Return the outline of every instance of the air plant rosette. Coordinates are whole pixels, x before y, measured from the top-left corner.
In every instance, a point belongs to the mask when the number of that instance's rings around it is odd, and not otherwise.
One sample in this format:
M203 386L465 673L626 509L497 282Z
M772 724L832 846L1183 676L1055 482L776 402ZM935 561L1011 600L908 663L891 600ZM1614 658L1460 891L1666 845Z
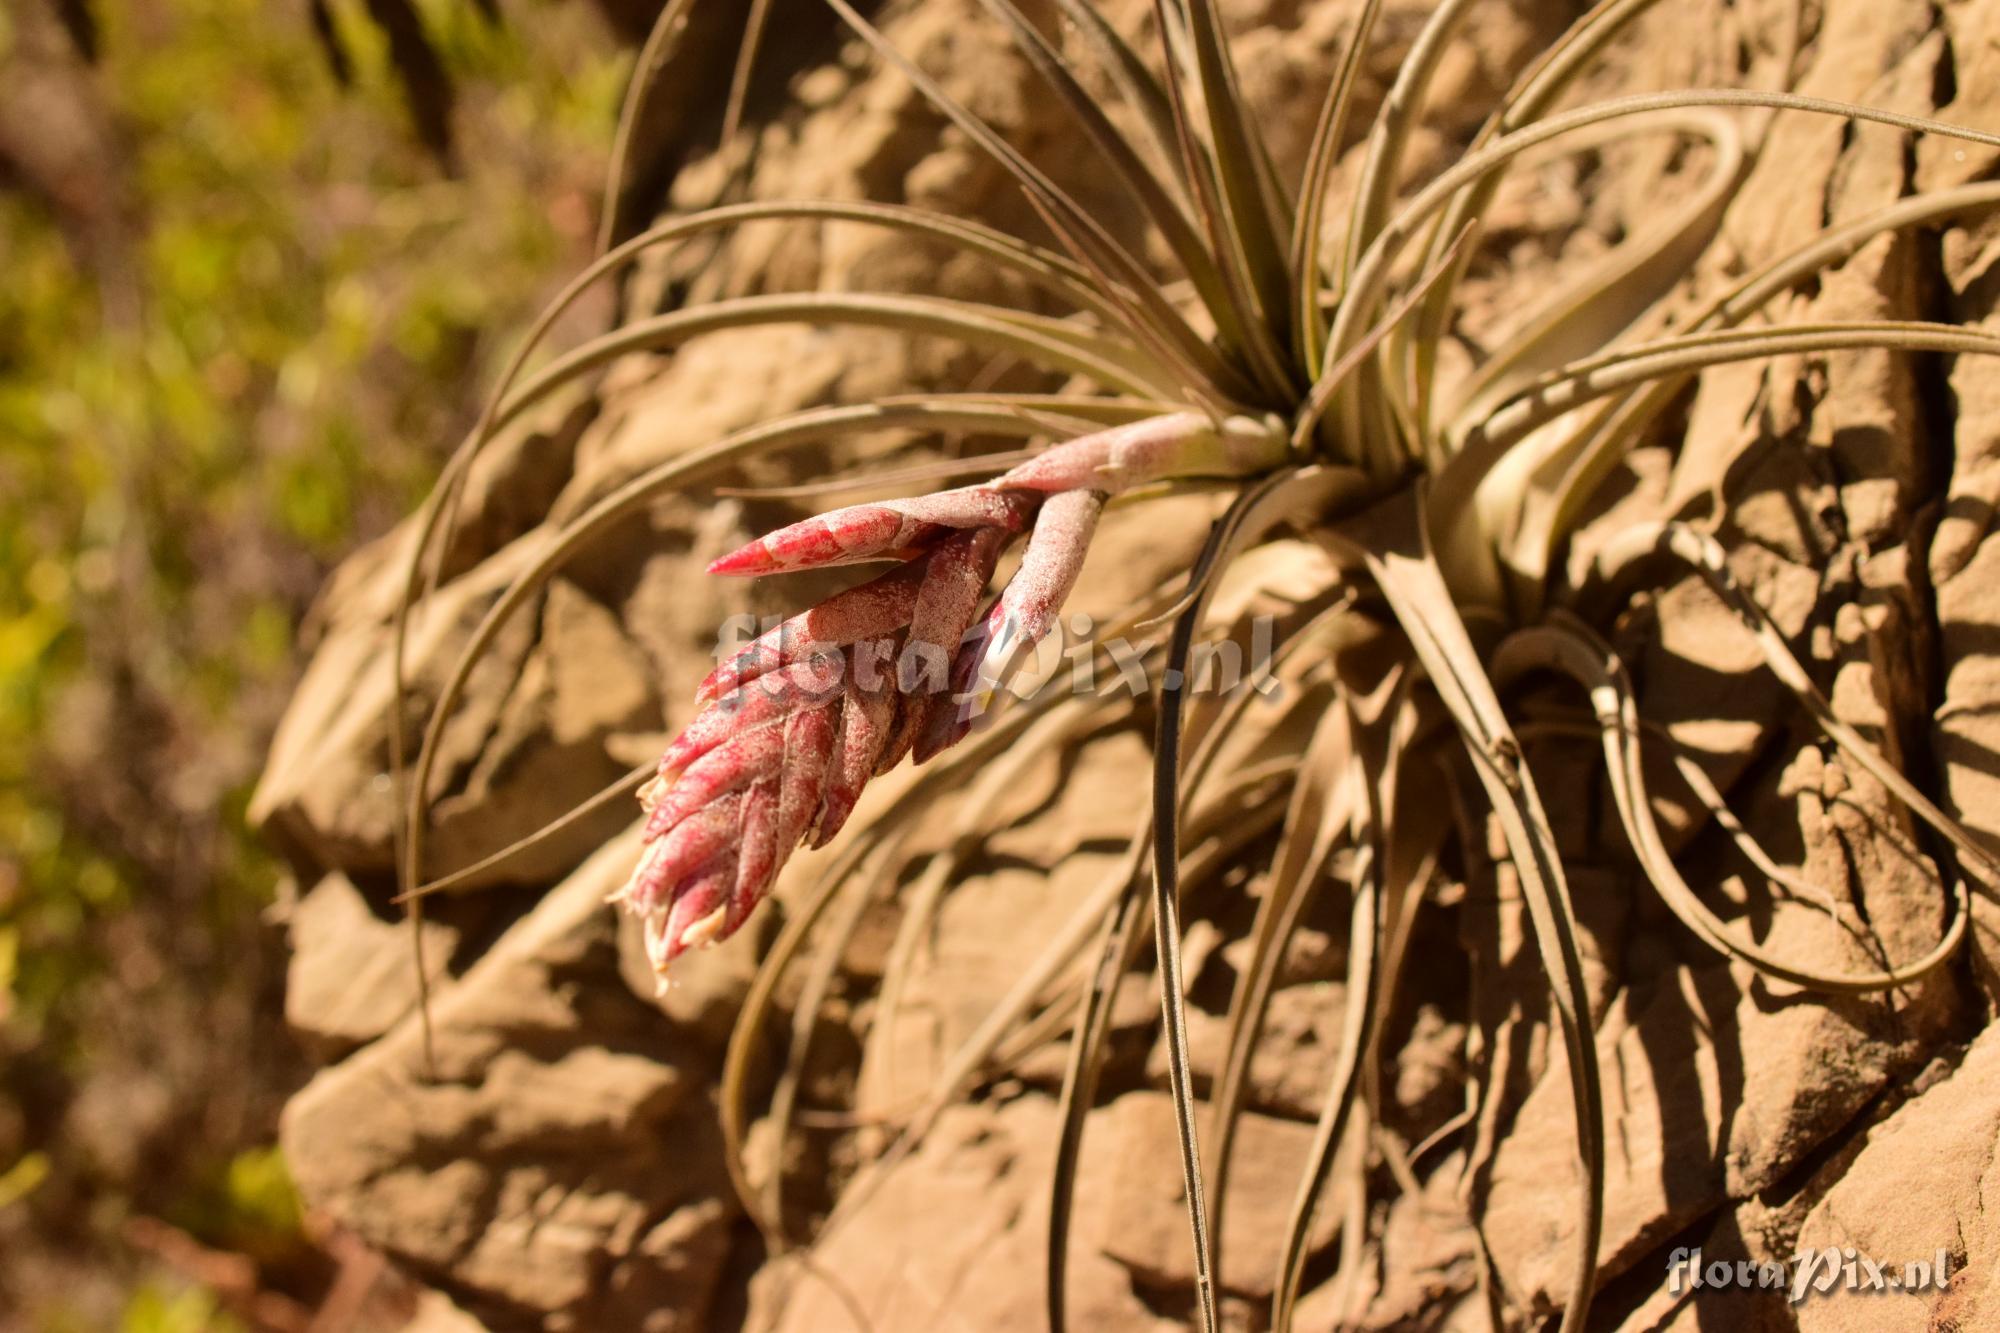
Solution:
M1667 302L1717 227L1776 113L1837 117L2000 148L1995 133L1768 89L1678 90L1568 106L1580 76L1655 0L1603 0L1530 66L1459 158L1418 187L1400 189L1412 131L1471 0L1441 0L1417 36L1369 130L1354 190L1337 216L1331 186L1380 3L1365 3L1329 84L1301 174L1281 181L1245 101L1212 0L1159 0L1163 49L1149 60L1083 0L1055 0L1066 24L1118 90L1140 132L1124 134L1063 52L1007 0L981 0L1144 216L1180 279L1177 287L843 1L826 3L1021 188L1052 239L1036 243L933 210L860 201L745 202L670 220L610 251L537 326L537 337L584 287L650 249L753 222L785 218L876 225L1001 267L1064 305L1061 317L944 296L822 292L731 297L638 320L565 356L498 399L433 498L419 555L492 432L567 381L631 350L664 351L710 330L801 321L947 336L1067 378L1055 393L931 392L779 416L662 463L576 517L490 612L444 690L412 782L404 879L420 901L425 797L438 729L496 628L584 544L660 494L708 481L744 459L866 431L978 432L1045 443L989 480L907 499L848 506L782 529L714 562L712 574L755 578L871 561L889 569L758 636L700 683L701 710L643 781L644 850L618 901L644 921L648 956L664 976L688 949L720 944L747 922L796 848L824 846L847 825L865 784L900 762L976 751L975 723L1049 707L1041 698L991 712L999 685L1058 619L1106 504L1201 485L1228 499L1184 585L1160 590L1152 812L1122 880L1100 901L1105 943L1024 964L1025 997L1077 955L1097 964L1078 981L1049 1231L1047 1320L1065 1325L1063 1269L1078 1150L1117 976L1134 965L1139 881L1147 880L1202 1326L1216 1327L1216 1245L1205 1202L1225 1168L1250 1050L1299 904L1336 876L1352 907L1345 1030L1273 1285L1272 1327L1289 1328L1336 1150L1374 1110L1363 1093L1400 961L1397 925L1444 856L1511 876L1525 905L1566 1057L1575 1121L1576 1247L1561 1298L1564 1329L1580 1330L1592 1303L1605 1182L1603 1104L1589 991L1562 856L1501 692L1531 674L1572 684L1601 745L1611 802L1640 870L1694 939L1761 975L1826 993L1873 992L1908 985L1948 960L1966 932L1964 871L1993 880L1995 860L1833 710L1707 530L1657 523L1601 543L1573 581L1557 575L1604 482L1705 369L1778 356L1886 348L1909 354L1993 355L2000 339L1981 329L1905 320L1760 322L1772 303L1882 234L1944 225L2000 206L2000 185L1941 188L1841 222L1692 301ZM1935 867L1949 924L1926 955L1848 974L1799 966L1713 912L1685 881L1656 823L1632 681L1588 607L1617 604L1648 571L1675 562L1701 576L1737 615L1768 668L1831 742L1949 846ZM1284 529L1331 553L1346 592L1278 649L1326 654L1343 682L1300 765L1338 775L1273 797L1280 836L1230 1023L1211 1161L1198 1151L1179 957L1180 832L1187 789L1232 715L1224 704L1201 714L1204 740L1187 756L1187 665L1217 583L1244 555ZM1541 155L1645 133L1708 148L1699 186L1537 308L1457 384L1437 371L1484 215L1507 172ZM738 1164L746 1073L780 973L799 953L831 889L792 918L761 966L731 1051L723 1118ZM1448 741L1479 810L1469 823L1410 809L1409 772L1443 760ZM1390 662L1361 671L1323 630L1349 613L1385 629ZM776 1237L784 1225L769 1200L746 1187L744 1205ZM1020 567L990 601L993 571L1018 542ZM1797 22L1773 65L1789 78Z

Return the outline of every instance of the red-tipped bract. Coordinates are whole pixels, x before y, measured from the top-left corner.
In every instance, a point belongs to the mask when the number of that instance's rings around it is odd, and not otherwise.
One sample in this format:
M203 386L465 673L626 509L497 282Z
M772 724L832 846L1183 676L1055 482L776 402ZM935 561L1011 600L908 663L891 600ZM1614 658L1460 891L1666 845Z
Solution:
M666 751L657 778L640 793L648 816L644 851L631 879L613 898L645 918L648 955L659 974L685 949L725 939L745 921L802 840L821 847L840 831L868 780L912 753L919 764L957 743L1022 653L1052 630L1080 570L1107 494L1164 477L1208 471L1227 455L1230 436L1198 413L1177 413L1102 431L1052 448L993 482L909 499L850 506L781 529L713 562L711 574L762 575L876 560L902 560L896 568L787 620L726 659L697 688L703 709ZM998 600L980 608L988 583L1005 547L1033 522L1020 569Z

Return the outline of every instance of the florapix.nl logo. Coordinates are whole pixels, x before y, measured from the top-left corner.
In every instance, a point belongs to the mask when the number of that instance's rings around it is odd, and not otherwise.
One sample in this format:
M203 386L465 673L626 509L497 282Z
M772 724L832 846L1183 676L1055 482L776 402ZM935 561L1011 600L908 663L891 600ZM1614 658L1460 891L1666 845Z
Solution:
M1941 1246L1931 1256L1887 1263L1859 1253L1854 1247L1804 1248L1788 1260L1704 1260L1702 1249L1681 1247L1670 1253L1668 1267L1668 1293L1678 1296L1699 1289L1734 1290L1783 1290L1791 1304L1800 1304L1810 1296L1834 1292L1873 1293L1945 1291L1949 1285L1953 1255Z

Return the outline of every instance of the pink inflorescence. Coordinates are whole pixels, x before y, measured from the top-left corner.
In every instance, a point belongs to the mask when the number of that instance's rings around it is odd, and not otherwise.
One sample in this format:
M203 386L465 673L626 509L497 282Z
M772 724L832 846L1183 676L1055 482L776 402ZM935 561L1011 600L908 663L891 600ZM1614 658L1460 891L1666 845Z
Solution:
M891 571L792 617L719 665L697 688L702 710L668 749L640 797L648 816L641 860L614 899L644 919L648 954L658 972L688 948L723 940L742 925L798 845L824 846L840 830L868 781L910 754L921 764L968 734L980 699L1051 629L1077 576L1107 495L1180 471L1210 467L1219 437L1206 417L1179 412L1094 433L1055 447L991 482L910 499L849 506L781 529L713 562L710 573L755 576L884 559L900 562ZM979 603L1004 548L1032 525L1019 570L982 615Z

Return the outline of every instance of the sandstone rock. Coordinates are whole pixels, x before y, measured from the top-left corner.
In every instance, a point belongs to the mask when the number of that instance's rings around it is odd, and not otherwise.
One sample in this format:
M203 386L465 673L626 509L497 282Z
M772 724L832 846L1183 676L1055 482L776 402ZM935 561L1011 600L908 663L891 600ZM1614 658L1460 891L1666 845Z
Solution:
M1795 994L1782 998L1743 969L1711 964L1671 975L1645 997L1628 996L1604 1019L1597 1035L1607 1124L1605 1219L1598 1263L1605 1278L1623 1273L1675 1233L1723 1204L1768 1190L1849 1122L1893 1077L1914 1067L1937 1029L1882 1002ZM1499 1146L1480 1227L1509 1295L1524 1308L1545 1313L1561 1307L1574 1231L1575 1149L1566 1060L1556 1045L1545 1073ZM1773 950L1826 970L1858 970L1866 957L1838 926L1795 908L1768 940Z
M626 872L635 842L614 842L550 895L433 1005L434 1066L426 1063L424 1033L415 1018L316 1080L287 1107L283 1142L303 1196L312 1206L420 1273L451 1287L476 1314L510 1327L532 1320L549 1329L702 1329L731 1240L734 1204L721 1168L715 1106L704 1088L710 1057L622 986L605 894Z
M288 909L287 922L292 955L286 977L285 1020L322 1061L331 1061L384 1034L417 1005L418 989L407 926L378 917L350 879L339 871L325 877ZM423 953L433 985L441 979L458 937L455 930L434 921L425 921Z
M1302 1329L1394 1330L1428 1326L1463 1333L1491 1326L1477 1292L1478 1239L1456 1195L1463 1159L1450 1157L1423 1182L1423 1193L1400 1195L1389 1205L1378 1254L1362 1267L1353 1292L1343 1291L1339 1275L1302 1295L1295 1324Z
M1048 1183L1056 1130L1054 1102L1032 1095L995 1108L965 1106L950 1109L915 1153L892 1168L864 1173L848 1190L860 1203L815 1246L814 1267L840 1284L841 1293L814 1272L779 1264L764 1273L753 1292L752 1325L768 1318L776 1333L817 1333L849 1319L850 1300L873 1325L886 1329L981 1330L1034 1327L1041 1325L1045 1290L1039 1280L1046 1241ZM1088 1141L1070 1259L1069 1318L1075 1327L1168 1333L1177 1322L1149 1313L1125 1268L1103 1252L1112 1180Z
M401 1333L489 1333L485 1326L457 1306L441 1293L432 1291L424 1294L419 1300L417 1313L403 1329Z
M1815 1290L1797 1309L1801 1333L1879 1333L1946 1328L1969 1330L1991 1326L2000 1316L2000 1222L1989 1201L2000 1196L2000 1033L1989 1029L1972 1046L1951 1075L1909 1101L1869 1134L1866 1146L1808 1216L1799 1237L1800 1250L1852 1249L1901 1278L1904 1263L1948 1254L1952 1271L1944 1291L1878 1290Z
M1343 985L1330 981L1306 985L1282 987L1274 992L1245 1080L1246 1106L1304 1119L1315 1117L1326 1096L1338 1055L1345 1000ZM1191 1005L1188 1011L1190 1057L1198 1093L1208 1093L1225 1062L1228 1016ZM1168 1087L1168 1061L1164 1045L1155 1045L1148 1058L1147 1075L1154 1088Z
M1100 1242L1105 1253L1132 1272L1135 1283L1156 1288L1191 1288L1194 1274L1182 1183L1178 1169L1179 1147L1171 1099L1163 1093L1133 1092L1117 1099L1098 1116L1108 1140L1097 1183L1107 1210ZM1225 1289L1268 1302L1286 1228L1313 1139L1312 1124L1245 1112L1237 1131L1229 1171L1229 1187L1220 1209L1223 1220L1219 1275ZM1315 1220L1314 1249L1329 1243L1337 1222L1333 1209L1322 1207Z

